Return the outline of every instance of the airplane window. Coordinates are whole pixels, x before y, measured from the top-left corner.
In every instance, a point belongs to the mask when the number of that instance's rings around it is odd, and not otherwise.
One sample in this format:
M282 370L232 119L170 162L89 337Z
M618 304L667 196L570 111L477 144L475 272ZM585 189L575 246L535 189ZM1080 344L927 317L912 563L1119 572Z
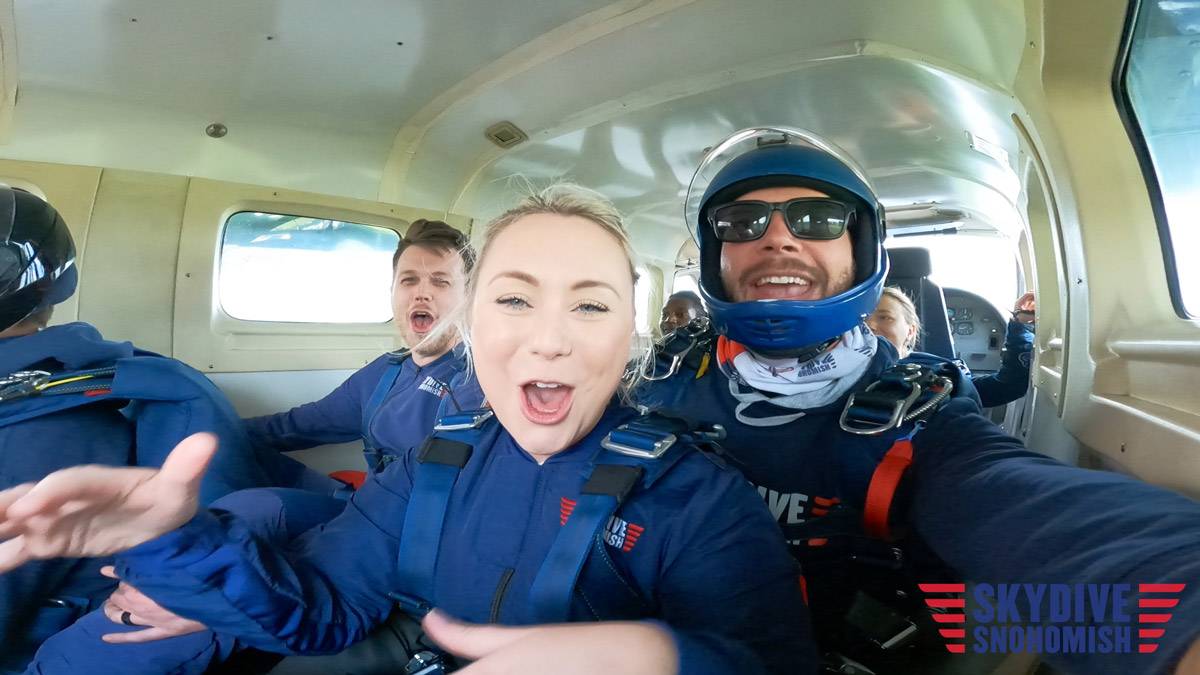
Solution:
M382 323L391 319L390 293L392 276L391 259L399 241L399 235L391 229L348 222L273 213L240 212L232 215L226 222L222 238L218 279L218 296L222 309L233 318L252 321L331 323Z
M1117 81L1125 104L1126 121L1136 145L1142 145L1142 164L1152 198L1156 201L1156 215L1171 245L1163 247L1168 269L1174 273L1176 305L1186 315L1200 315L1200 164L1195 160L1200 154L1200 35L1196 32L1200 22L1200 8L1195 3L1171 0L1141 2L1134 21L1125 70Z
M653 286L650 269L644 266L638 266L636 270L638 277L635 287L635 330L641 335L650 335L652 328L652 319L650 307L650 297Z
M929 251L932 263L931 280L944 288L958 288L984 297L1002 311L1007 311L1018 296L1018 269L1015 243L1009 238L999 235L975 235L960 233L952 235L919 235L887 238L885 247L924 247ZM971 319L968 311L965 316L958 316L959 319Z
M697 281L699 272L698 268L688 268L676 271L673 286L670 293L672 294L684 291L689 291L699 295L698 280Z

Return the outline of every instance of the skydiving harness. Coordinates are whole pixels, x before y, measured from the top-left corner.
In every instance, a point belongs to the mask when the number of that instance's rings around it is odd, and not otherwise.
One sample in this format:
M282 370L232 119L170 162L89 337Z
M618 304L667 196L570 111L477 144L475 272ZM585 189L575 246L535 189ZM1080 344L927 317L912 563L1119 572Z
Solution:
M585 483L575 505L557 535L530 588L530 601L539 624L568 621L578 581L588 559L593 555L604 555L605 526L624 502L638 490L647 490L689 452L691 444L708 442L724 435L719 426L710 432L690 431L682 421L649 414L622 424L607 435L592 458ZM415 617L423 617L435 603L435 574L447 509L456 480L477 448L491 448L501 430L490 409L457 413L442 417L420 451L399 548L398 586L405 590L388 595L406 612Z
M31 407L10 417L4 415L0 424L10 424L95 402L97 398L110 395L118 367L113 366L53 374L43 370L18 371L0 378L0 403L14 402L35 398L46 398L47 405Z
M839 418L839 426L847 433L860 436L879 436L911 425L911 431L895 439L873 472L861 514L841 505L831 506L826 515L808 520L807 541L816 547L859 526L866 535L845 543L847 559L899 573L906 568L905 555L895 542L902 533L893 532L894 502L913 460L913 438L924 426L926 421L950 398L955 389L955 377L963 376L955 365L948 363L933 366L917 363L901 363L884 370L873 383L848 398ZM912 643L919 631L917 622L859 590L848 611L845 620L885 654ZM665 380L682 372L695 371L694 380L705 376L699 354L709 355L715 338L706 319L699 320L680 328L660 342L658 355L643 373L646 380ZM826 672L870 674L870 668L837 654L830 654Z
M655 346L654 358L646 360L641 375L645 381L660 381L669 379L678 373L684 367L697 373L695 378L699 379L707 372L711 358L711 346L715 340L715 334L711 329L711 323L707 317L698 317L663 337Z
M402 371L404 362L411 357L411 350L402 349L388 353L388 366L383 372L371 396L362 411L361 426L361 435L363 443L363 452L369 472L381 472L393 456L386 453L379 447L370 431L370 424L395 384Z

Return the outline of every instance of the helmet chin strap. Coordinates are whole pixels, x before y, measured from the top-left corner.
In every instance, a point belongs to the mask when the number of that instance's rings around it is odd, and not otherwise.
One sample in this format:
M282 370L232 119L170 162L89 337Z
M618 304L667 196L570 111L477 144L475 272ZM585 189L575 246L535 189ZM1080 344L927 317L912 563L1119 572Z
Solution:
M752 353L768 358L796 358L799 362L803 363L831 350L838 342L841 338L841 334L822 342L797 349L773 350L760 350L750 349Z

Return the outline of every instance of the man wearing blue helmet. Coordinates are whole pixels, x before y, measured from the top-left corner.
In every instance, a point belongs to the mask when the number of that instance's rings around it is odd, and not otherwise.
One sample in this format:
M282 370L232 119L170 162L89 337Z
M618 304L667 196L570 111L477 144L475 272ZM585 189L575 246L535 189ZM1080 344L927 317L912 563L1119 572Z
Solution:
M810 604L831 672L940 672L975 657L949 653L915 582L1058 582L1110 584L1186 582L1200 575L1200 505L1183 497L1115 474L1071 468L1029 451L981 416L971 383L950 363L935 359L899 364L894 347L872 334L863 321L877 306L887 270L883 210L863 172L837 148L810 133L794 129L766 128L741 131L708 152L689 189L686 217L700 248L700 293L710 310L711 326L696 322L667 338L639 393L640 402L691 421L722 424L728 434L718 448L757 486L802 565ZM1188 589L1155 653L1046 655L1072 673L1170 672L1200 632L1200 598ZM920 644L939 650L942 664L914 663Z

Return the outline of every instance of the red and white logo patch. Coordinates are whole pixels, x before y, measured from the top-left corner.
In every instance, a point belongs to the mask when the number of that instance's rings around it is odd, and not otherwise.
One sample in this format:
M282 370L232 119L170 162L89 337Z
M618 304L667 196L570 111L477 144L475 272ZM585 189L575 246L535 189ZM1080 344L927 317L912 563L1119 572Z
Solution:
M642 526L628 522L613 515L606 524L603 533L604 539L607 544L625 552L631 551L644 530ZM560 501L560 524L565 525L577 505L577 501L562 497Z
M604 535L606 543L625 552L631 551L645 528L628 522L613 515L609 520L605 527Z

